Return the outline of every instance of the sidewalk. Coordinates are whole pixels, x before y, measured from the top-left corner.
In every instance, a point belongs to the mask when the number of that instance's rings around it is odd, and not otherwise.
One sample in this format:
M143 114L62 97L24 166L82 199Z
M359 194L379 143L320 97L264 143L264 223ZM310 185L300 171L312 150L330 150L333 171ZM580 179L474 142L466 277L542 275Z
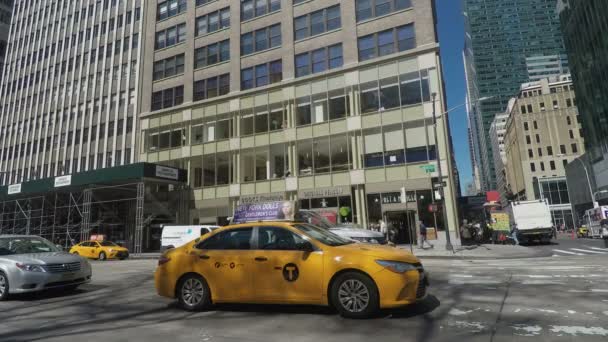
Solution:
M429 241L435 248L424 247L426 249L419 249L416 245L412 246L408 244L402 245L398 245L398 247L409 251L413 251L413 254L421 258L454 259L510 259L525 258L550 257L552 253L546 250L530 247L510 245L501 245L487 244L466 246L462 246L460 238L451 231L450 238L455 252L446 251L446 237L445 232L439 232L434 240Z
M451 258L474 259L509 259L526 258L547 257L551 256L551 252L522 246L504 245L495 245L491 244L467 246L454 245L454 252L445 250L445 243L438 243L433 241L434 248L419 249L417 246L413 246L413 252L417 257L424 258L439 258L446 259ZM410 245L398 245L398 247L409 251L412 250Z

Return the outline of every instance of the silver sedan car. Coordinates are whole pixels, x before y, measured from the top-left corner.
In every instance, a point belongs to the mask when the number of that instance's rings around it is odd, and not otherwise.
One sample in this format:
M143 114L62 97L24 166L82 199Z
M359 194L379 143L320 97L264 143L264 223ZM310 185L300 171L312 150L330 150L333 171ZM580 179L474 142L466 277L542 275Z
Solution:
M10 294L25 293L57 288L64 288L70 290L76 289L79 285L90 282L92 273L90 263L85 259L79 256L66 253L46 239L37 236L15 235L0 235L0 301L6 299Z

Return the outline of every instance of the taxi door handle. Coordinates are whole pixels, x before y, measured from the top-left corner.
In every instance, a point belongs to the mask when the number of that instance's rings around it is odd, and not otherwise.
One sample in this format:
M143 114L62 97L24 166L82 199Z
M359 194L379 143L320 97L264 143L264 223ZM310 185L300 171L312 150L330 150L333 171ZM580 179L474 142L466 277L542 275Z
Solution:
M264 262L268 260L266 257L257 257L256 256L255 261L261 262Z
M211 258L207 255L200 255L199 258L201 259L203 259L206 260Z

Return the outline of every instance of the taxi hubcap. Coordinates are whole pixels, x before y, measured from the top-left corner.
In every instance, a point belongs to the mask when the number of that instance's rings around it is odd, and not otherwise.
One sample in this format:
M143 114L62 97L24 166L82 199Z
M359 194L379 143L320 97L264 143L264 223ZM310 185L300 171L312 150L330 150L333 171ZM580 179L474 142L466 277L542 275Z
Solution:
M6 280L4 276L2 275L0 275L0 296L4 295L5 291L6 291Z
M350 312L360 312L366 309L369 303L369 293L368 289L365 284L358 280L354 279L350 279L342 283L339 289L338 294L339 300L343 308Z
M191 278L191 279L186 280L182 288L182 296L183 300L187 305L192 306L198 305L202 301L204 294L204 290L203 285L200 280Z

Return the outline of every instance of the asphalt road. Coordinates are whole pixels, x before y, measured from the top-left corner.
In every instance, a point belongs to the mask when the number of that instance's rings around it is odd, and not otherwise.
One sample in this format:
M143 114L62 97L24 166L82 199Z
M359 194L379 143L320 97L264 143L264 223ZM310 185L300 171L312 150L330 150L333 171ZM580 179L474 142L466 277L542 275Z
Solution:
M605 254L608 259L608 245L603 239L579 238L575 238L573 239L571 234L559 234L557 239L554 239L550 245L533 245L527 246L530 248L548 251L553 255L557 257L581 256L588 255L600 255Z
M121 262L94 262L94 281L74 294L50 293L33 296L20 296L0 304L0 341L147 341L200 341L204 342L269 341L428 341L606 341L608 337L608 260L606 254L510 260L423 260L431 280L430 296L423 303L397 311L385 312L378 319L352 320L342 318L329 309L309 307L238 305L222 305L209 312L189 313L176 308L172 301L157 296L154 290L152 273L155 267L154 260L133 260Z

